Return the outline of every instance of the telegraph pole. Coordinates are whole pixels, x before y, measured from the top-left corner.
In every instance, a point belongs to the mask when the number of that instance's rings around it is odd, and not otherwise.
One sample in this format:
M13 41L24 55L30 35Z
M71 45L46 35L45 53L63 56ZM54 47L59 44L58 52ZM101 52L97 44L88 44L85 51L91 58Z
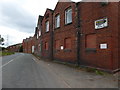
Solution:
M9 35L7 35L7 43L6 44L8 48L9 45Z

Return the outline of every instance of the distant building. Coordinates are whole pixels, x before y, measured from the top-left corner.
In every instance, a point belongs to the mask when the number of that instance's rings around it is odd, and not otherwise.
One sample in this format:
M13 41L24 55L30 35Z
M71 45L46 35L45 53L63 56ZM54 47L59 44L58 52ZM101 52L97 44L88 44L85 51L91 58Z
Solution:
M8 51L13 52L20 52L20 48L22 47L22 43L20 43L18 44L12 45L7 47Z

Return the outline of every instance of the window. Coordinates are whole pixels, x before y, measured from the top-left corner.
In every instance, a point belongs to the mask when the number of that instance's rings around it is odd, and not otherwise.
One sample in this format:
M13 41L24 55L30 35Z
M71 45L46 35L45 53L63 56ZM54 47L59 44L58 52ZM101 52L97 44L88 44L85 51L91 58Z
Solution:
M66 10L65 13L65 24L68 24L72 22L72 9L70 8Z
M49 21L47 21L46 24L46 32L50 31L49 30Z
M32 53L34 53L35 47L36 46L32 46Z
M87 35L86 38L86 48L96 48L96 35L94 34L89 34L91 35Z
M59 50L60 48L60 40L56 40L55 43L55 49Z
M39 36L37 32L37 40Z
M40 29L39 26L40 25L37 25L38 29Z
M48 42L45 42L45 50L48 50Z
M55 18L55 28L61 27L60 26L60 15L58 14Z
M39 30L39 36L41 36L41 30Z
M65 49L71 49L71 38L66 38L65 41Z
M42 51L42 47L40 43L39 45L40 53Z

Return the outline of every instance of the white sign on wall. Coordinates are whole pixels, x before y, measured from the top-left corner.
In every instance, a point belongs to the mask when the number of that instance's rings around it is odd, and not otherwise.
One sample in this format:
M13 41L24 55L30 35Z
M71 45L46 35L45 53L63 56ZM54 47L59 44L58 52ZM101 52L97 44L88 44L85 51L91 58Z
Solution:
M63 48L65 47L61 46L61 50L65 49Z
M96 20L95 23L95 29L99 29L104 28L108 26L108 19L107 18L103 18L103 19Z
M107 49L108 47L106 43L104 44L100 44L100 49Z

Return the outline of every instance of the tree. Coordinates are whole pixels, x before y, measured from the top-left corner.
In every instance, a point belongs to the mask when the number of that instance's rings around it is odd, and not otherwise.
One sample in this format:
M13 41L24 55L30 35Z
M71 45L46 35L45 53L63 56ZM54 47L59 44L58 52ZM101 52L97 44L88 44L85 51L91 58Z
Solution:
M23 52L23 46L20 46L19 52Z
M0 37L0 45L4 45L4 44L3 41L4 43L4 38L1 37L1 34Z

